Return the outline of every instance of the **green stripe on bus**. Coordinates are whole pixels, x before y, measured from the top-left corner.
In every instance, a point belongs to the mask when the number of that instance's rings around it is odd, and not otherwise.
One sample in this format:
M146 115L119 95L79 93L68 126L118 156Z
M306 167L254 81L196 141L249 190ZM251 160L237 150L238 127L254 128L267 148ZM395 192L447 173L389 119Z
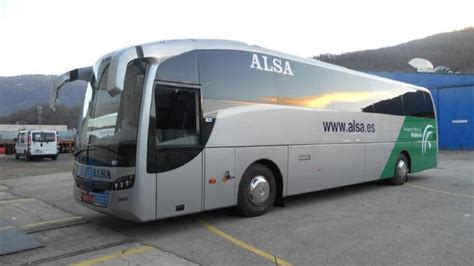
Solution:
M401 152L405 152L408 153L410 168L410 172L413 173L427 169L436 167L437 163L437 152L438 148L436 124L434 119L413 117L405 117L396 142L381 174L380 179L384 179L392 177L394 174L394 168L395 161Z

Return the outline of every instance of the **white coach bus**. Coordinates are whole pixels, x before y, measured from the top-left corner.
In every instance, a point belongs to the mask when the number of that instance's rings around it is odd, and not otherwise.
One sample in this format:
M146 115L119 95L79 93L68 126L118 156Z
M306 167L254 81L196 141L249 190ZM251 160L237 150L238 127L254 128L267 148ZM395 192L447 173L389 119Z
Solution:
M59 89L68 82L83 80L88 82L79 128L73 175L75 180L74 197L81 204L97 211L133 221L148 221L231 206L235 206L245 216L262 215L287 196L382 179L392 184L404 184L408 174L435 167L437 163L437 130L432 97L426 89L354 71L315 60L297 57L238 42L214 40L177 40L156 42L118 50L100 58L94 66L72 70L58 77L52 89L51 108L56 104Z

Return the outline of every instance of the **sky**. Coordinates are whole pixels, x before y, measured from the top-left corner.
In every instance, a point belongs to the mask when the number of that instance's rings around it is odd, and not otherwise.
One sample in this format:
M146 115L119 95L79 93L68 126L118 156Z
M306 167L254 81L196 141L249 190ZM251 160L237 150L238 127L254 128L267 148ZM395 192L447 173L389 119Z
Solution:
M275 50L306 57L327 53L334 54L390 46L439 33L462 29L474 25L474 0L435 1L417 0L362 0L352 1L332 0L326 1L304 0L249 0L216 0L186 1L182 0L154 1L134 0L130 1L86 0L0 0L0 76L10 76L24 74L61 74L71 69L92 65L101 56L118 49L143 43L171 39L204 38L237 40Z

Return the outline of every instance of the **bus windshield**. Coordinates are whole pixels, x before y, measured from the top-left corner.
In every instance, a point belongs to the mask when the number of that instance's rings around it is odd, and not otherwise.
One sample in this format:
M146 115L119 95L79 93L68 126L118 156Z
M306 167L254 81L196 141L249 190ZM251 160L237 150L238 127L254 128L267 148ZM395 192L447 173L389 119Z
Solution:
M142 90L146 68L146 63L140 60L135 60L128 64L126 74L124 87L123 91L119 94L111 96L106 89L107 85L109 70L109 65L100 66L95 72L92 81L88 84L78 136L78 146L76 152L76 160L83 164L102 166L135 166L136 148L139 116Z

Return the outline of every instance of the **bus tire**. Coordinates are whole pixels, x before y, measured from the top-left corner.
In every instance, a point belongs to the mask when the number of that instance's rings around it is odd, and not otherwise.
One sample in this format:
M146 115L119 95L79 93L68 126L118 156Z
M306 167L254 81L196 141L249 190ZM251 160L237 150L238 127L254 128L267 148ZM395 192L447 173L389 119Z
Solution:
M400 185L404 184L407 180L409 170L408 166L408 162L406 157L405 155L401 153L398 157L395 163L394 172L394 176L391 178L387 180L387 184L390 185Z
M261 164L252 164L245 172L240 182L238 194L238 198L237 211L244 216L251 217L265 214L272 207L276 197L276 184L274 175L270 169Z
M54 160L57 160L58 156L59 155L57 155L50 157Z

